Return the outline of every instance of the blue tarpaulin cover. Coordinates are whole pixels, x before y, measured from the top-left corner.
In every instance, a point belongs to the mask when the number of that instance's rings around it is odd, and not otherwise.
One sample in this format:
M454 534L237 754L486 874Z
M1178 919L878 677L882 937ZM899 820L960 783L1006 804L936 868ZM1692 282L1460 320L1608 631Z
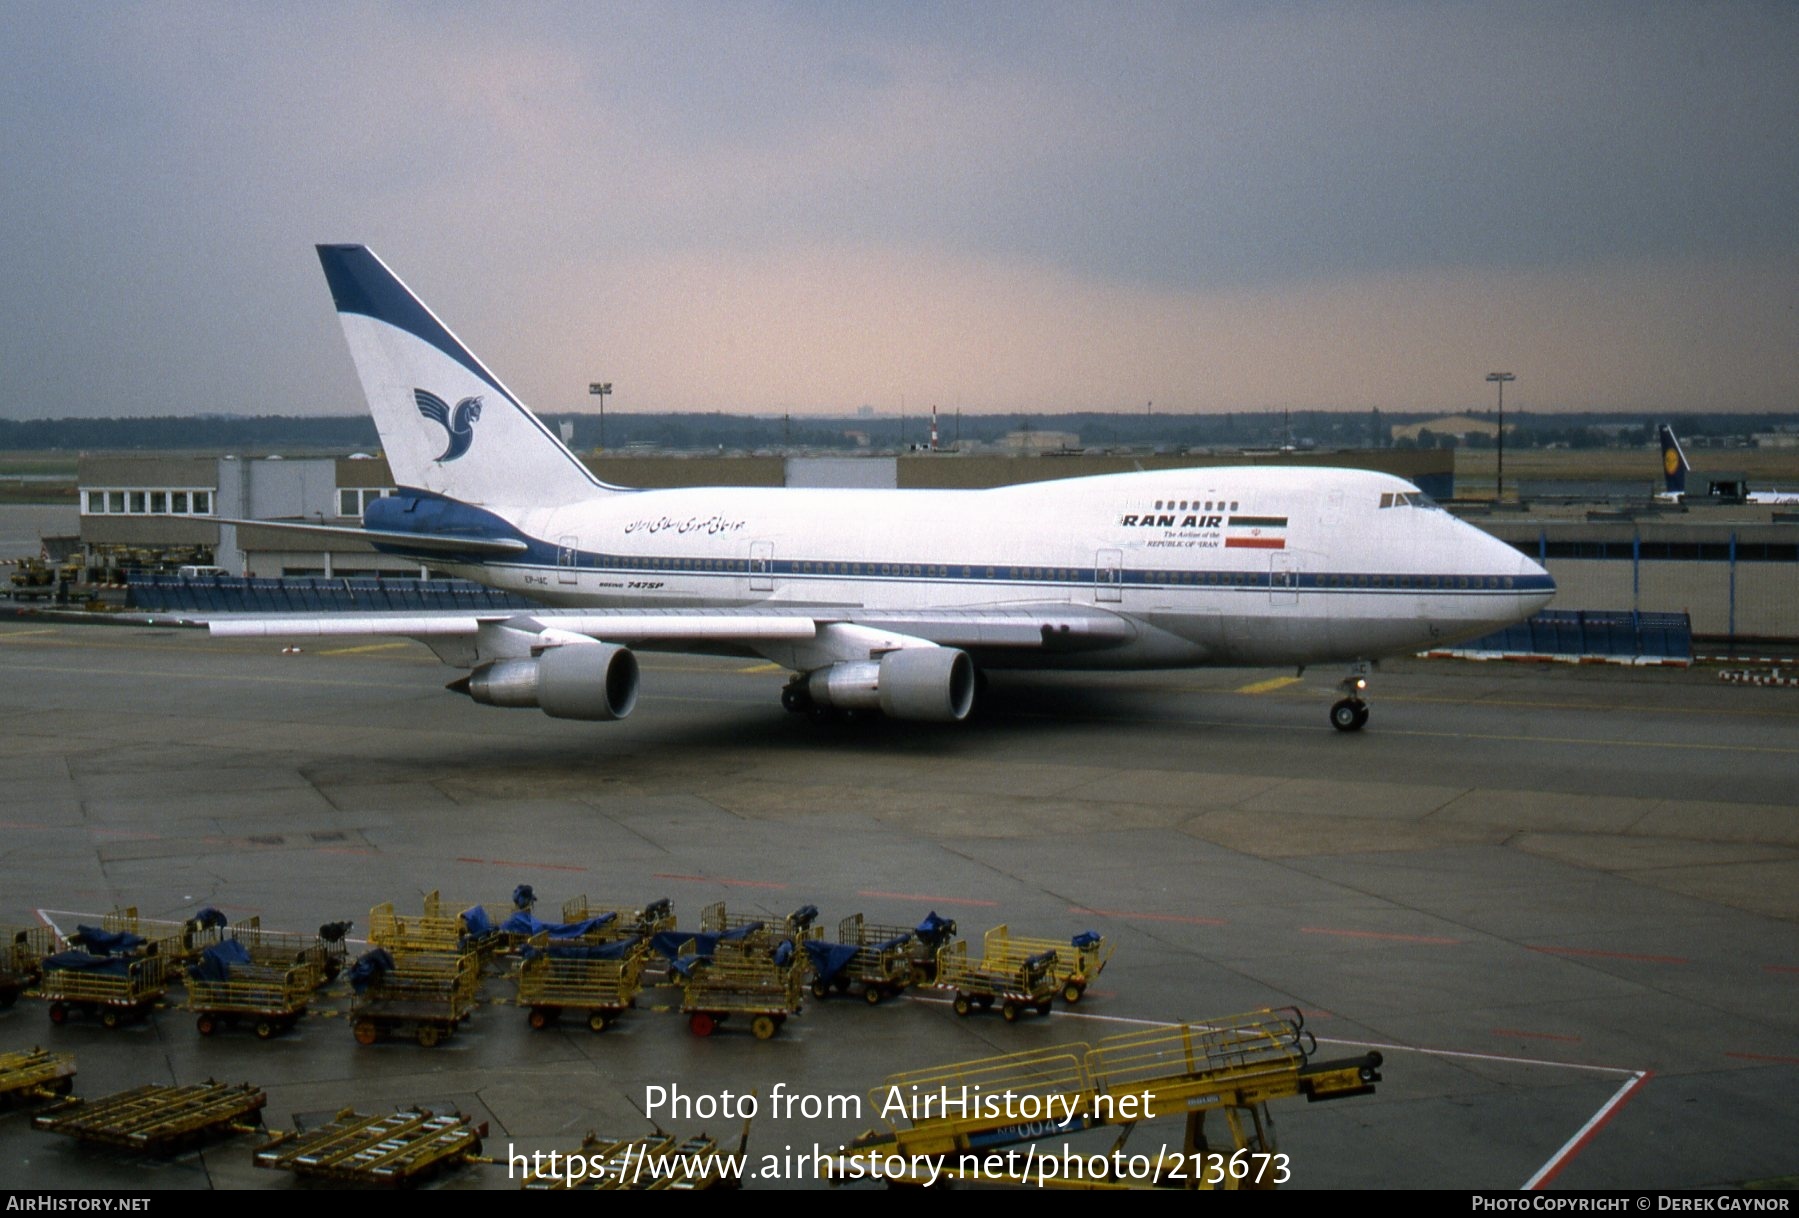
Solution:
M710 957L721 938L718 934L668 931L655 934L651 940L651 949L672 961L680 957L683 949L689 943L693 943L693 954L702 957Z
M859 949L854 944L839 944L827 943L821 940L806 940L803 946L811 959L819 981L827 982L835 978L856 954Z
M118 976L128 976L131 962L127 959L105 957L82 951L69 951L47 957L43 962L44 971L72 970L100 972Z
M529 885L521 885L515 887L512 897L514 908L520 910L528 910L536 904L536 898L533 888Z
M581 938L609 925L616 920L616 914L610 913L576 923L551 924L539 921L526 910L521 909L507 918L500 926L501 931L512 934L534 935L547 932L552 940Z
M495 933L495 925L482 906L476 906L462 912L461 917L466 933L478 939L487 937Z
M395 963L392 956L384 949L376 948L363 955L351 967L348 973L349 982L356 993L361 994L372 984L378 982L385 973L393 969Z
M1102 941L1102 936L1095 931L1089 930L1074 935L1071 940L1071 945L1078 949L1085 949L1097 946Z
M956 933L956 924L953 920L942 918L933 911L917 927L915 932L919 939L929 946L934 947L940 946L942 942Z
M84 946L95 955L106 956L116 953L130 953L147 942L143 937L127 932L113 932L78 924L77 933L71 940Z
M604 944L590 944L552 941L546 949L541 950L529 944L520 952L524 958L531 959L543 954L555 959L589 959L612 960L627 959L637 948L640 940L633 938Z
M221 911L214 907L205 907L198 912L193 920L203 929L223 928L228 925L228 919Z
M804 929L810 927L820 914L816 905L809 904L799 908L790 915L789 922L795 929Z
M238 940L227 939L204 949L199 960L189 969L190 976L197 980L211 982L223 982L228 980L233 966L251 964L251 956L247 948Z
M724 932L718 936L719 941L736 942L763 931L766 925L762 922L758 921Z
M693 954L671 958L671 967L684 978L691 978L698 967L710 963L709 956Z
M872 950L879 952L893 951L906 946L910 943L912 935L902 935L872 946Z
M793 940L787 939L780 942L773 951L772 958L775 964L780 967L786 967L791 961L795 952Z

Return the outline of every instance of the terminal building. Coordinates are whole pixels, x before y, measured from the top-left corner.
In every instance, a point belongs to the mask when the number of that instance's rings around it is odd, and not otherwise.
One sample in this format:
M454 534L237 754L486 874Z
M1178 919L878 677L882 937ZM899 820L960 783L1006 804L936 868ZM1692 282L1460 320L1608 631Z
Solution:
M652 487L691 485L929 487L970 488L1143 469L1255 463L1339 465L1376 469L1404 476L1478 526L1543 562L1559 584L1552 610L1689 614L1694 636L1731 641L1799 639L1799 508L1700 502L1682 506L1626 503L1455 504L1453 453L1447 450L1375 450L1366 452L1124 456L1076 454L1017 457L933 454L855 458L630 456L590 459L596 477L621 486ZM84 456L79 464L80 536L90 570L152 564L210 563L230 574L266 577L377 577L394 581L432 578L436 572L374 551L369 545L224 523L226 519L300 520L353 527L370 499L394 492L386 460L359 454L345 457Z

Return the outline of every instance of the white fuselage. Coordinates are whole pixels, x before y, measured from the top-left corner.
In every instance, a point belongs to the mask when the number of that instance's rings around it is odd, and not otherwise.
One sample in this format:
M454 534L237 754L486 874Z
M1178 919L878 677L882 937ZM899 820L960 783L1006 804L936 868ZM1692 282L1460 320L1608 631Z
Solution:
M1070 655L1004 648L976 656L986 664L1111 668L1221 664L1308 663L1378 657L1476 636L1526 617L1548 601L1554 588L1542 568L1514 548L1446 514L1397 477L1359 470L1237 467L1132 473L971 491L709 488L607 493L561 508L489 508L515 525L533 547L525 556L455 566L456 572L560 606L651 609L768 607L908 613L1068 605L1111 611L1139 624L1130 642Z

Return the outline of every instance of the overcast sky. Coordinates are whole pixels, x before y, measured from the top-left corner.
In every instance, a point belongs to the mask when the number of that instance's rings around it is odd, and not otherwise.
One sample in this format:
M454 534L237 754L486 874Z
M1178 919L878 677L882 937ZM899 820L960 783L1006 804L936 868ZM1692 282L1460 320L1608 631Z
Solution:
M366 242L524 399L542 411L589 409L588 381L614 382L609 410L1025 410L1458 409L1491 405L1488 370L1516 372L1507 403L1535 410L1799 410L1799 4L1059 4L970 1L958 4L7 4L0 48L0 197L10 241L0 302L1 417L164 413L353 413L362 403L312 243Z

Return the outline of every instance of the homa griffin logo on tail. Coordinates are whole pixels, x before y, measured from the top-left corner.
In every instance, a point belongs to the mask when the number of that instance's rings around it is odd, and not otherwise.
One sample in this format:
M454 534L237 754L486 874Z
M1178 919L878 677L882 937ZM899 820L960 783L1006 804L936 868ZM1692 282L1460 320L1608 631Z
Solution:
M481 416L482 400L478 395L464 398L452 409L445 401L426 390L414 388L414 396L420 415L441 424L447 433L448 444L444 451L436 460L438 464L456 460L468 452L474 437L474 424Z

